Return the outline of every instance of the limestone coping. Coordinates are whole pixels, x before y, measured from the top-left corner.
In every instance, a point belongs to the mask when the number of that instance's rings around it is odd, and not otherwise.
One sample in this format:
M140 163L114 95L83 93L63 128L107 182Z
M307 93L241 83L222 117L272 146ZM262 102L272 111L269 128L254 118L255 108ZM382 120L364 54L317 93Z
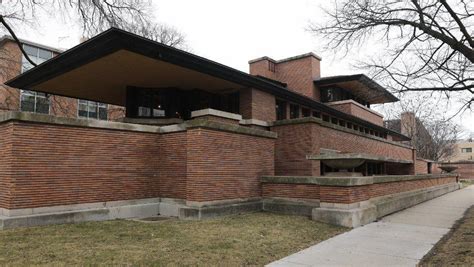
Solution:
M238 120L238 121L242 120L242 116L239 114L232 113L218 110L209 108L208 109L204 109L193 111L191 113L191 118L193 118L205 116L212 116L224 118L234 120Z
M359 186L382 183L406 181L414 180L433 179L453 177L458 176L455 174L425 174L423 175L397 175L375 176L347 177L335 177L313 176L264 176L260 179L262 183L291 184L310 184L326 186L342 186L346 187L355 186Z
M21 112L9 111L11 112L0 113L0 124L9 121L17 121L61 125L75 127L82 127L106 129L129 131L164 134L185 131L189 129L202 128L228 132L255 136L267 138L277 138L277 133L269 131L241 126L211 121L195 120L186 121L183 123L166 126L156 126L108 121L85 119L59 117L48 115L25 112Z
M132 131L154 133L160 133L160 127L147 125L118 122L88 119L70 118L58 117L50 115L40 114L35 113L23 112L9 111L11 112L0 113L0 123L11 121L20 121L38 123L52 124L69 126L80 127L99 128L106 129L119 130Z
M370 135L370 134L363 133L359 131L350 129L324 121L320 118L312 117L303 117L305 118L290 119L280 120L272 122L270 126L274 127L276 126L291 125L307 123L315 123L325 127L344 132L361 136L367 138L372 139L405 148L412 149L412 147L404 144L392 141L382 138Z
M349 160L356 159L367 160L378 161L398 163L403 163L408 164L413 163L413 160L407 160L391 158L388 157L369 154L363 153L327 153L329 154L309 155L306 158L310 160Z
M237 125L222 123L211 121L195 120L185 121L184 125L187 129L200 128L217 130L235 133L251 135L256 136L269 138L273 138L273 139L277 138L277 133L269 131L252 128Z
M254 125L264 127L268 127L271 125L268 122L256 119L242 119L244 120L240 120L239 124L244 125Z
M373 114L381 118L383 118L383 115L380 113L365 106L351 99L347 99L349 100L345 100L330 102L324 104L331 106L335 106L343 104L352 104L357 106L363 109L368 112Z

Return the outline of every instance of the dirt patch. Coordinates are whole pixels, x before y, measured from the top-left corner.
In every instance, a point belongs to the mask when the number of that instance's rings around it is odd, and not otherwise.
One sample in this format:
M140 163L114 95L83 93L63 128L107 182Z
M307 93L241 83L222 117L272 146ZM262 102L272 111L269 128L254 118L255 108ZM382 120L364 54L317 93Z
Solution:
M450 232L443 237L435 246L422 260L418 266L474 266L474 206L473 206L467 210L463 218L456 223Z

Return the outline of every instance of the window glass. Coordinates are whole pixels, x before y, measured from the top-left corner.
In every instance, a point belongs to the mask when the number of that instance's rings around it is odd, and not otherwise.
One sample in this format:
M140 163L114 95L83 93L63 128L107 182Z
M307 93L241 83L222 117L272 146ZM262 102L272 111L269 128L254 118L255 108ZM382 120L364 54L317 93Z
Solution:
M299 106L297 105L291 104L290 107L290 119L299 118Z
M36 113L49 114L49 99L43 96L37 96L36 101Z
M287 113L287 103L283 101L277 99L276 102L276 114L277 120L283 120L287 118L286 115L287 117L286 111Z
M31 112L35 112L35 95L21 94L21 111Z
M170 118L190 119L192 111L208 108L239 114L240 102L239 92L234 92L219 94L196 89L192 90L181 90L173 88L164 88L160 89L142 88L129 87L127 90L127 104L126 102L127 117Z
M108 108L107 104L100 103L93 101L82 100L78 100L78 116L80 117L94 119L107 120L107 110Z
M23 45L23 47L25 51L33 62L37 64L40 64L52 58L53 56L52 52L48 50L43 49L28 45ZM33 66L23 55L22 60L22 72L24 72L34 67Z
M45 114L49 114L49 100L44 93L42 93L31 91L25 90L21 90L20 97L20 107L21 111L30 112L40 113Z
M27 54L31 56L35 56L36 57L38 52L38 48L28 45L23 45L23 47L26 53Z
M52 58L52 52L47 50L42 49L38 49L38 58L40 58L44 60L48 60Z
M471 153L472 152L472 148L462 148L462 152L465 153Z
M302 113L302 117L308 117L312 114L311 113L310 109L304 108L303 107L301 111Z

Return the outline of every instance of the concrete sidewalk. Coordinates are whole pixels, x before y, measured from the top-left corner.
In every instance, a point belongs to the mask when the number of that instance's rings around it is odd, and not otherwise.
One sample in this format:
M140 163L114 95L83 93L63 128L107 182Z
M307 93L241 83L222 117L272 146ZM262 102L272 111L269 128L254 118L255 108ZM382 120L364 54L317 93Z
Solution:
M267 266L415 266L421 259L450 229L457 220L461 218L466 210L474 204L474 185L460 190L456 191L388 216L379 221L352 230L270 264Z

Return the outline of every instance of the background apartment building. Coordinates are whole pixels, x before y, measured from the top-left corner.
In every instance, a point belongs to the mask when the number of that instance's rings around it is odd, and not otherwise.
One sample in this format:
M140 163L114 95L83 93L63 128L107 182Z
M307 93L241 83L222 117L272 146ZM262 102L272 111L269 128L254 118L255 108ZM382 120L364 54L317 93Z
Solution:
M456 143L455 148L455 153L450 159L450 161L473 161L474 163L474 145L473 138L470 138L466 140L461 140Z
M34 67L25 57L18 46L10 36L4 36L0 38L0 113L6 111L20 111L52 115L62 117L107 120L119 120L124 117L125 112L123 107L101 103L84 99L78 99L54 95L48 95L44 93L9 87L3 84L8 80L21 74ZM23 48L31 60L37 64L44 62L60 54L62 50L28 41L22 40Z

